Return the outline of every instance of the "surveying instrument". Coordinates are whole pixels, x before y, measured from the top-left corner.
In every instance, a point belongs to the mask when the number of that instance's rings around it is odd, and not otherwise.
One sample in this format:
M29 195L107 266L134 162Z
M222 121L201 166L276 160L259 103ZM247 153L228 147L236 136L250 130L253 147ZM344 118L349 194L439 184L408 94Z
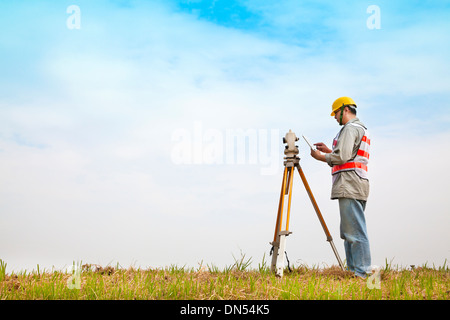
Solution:
M285 156L283 178L276 222L273 242L270 243L272 246L271 252L272 256L271 271L276 273L277 276L282 277L284 268L284 260L286 256L285 248L286 246L286 237L290 234L289 227L290 212L292 193L293 179L295 168L297 169L314 208L327 238L342 270L344 270L344 266L334 245L332 237L327 227L317 204L304 174L300 164L300 158L298 157L299 149L294 143L300 139L290 129L283 139L283 143L286 144L284 152ZM285 208L285 198L287 198L287 208Z

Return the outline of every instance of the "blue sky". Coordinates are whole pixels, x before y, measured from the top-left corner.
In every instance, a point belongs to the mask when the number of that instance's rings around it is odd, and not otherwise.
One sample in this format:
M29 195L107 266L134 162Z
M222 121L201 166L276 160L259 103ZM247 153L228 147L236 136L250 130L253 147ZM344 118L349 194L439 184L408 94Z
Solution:
M339 96L349 95L357 102L360 118L369 127L374 140L371 165L371 195L366 209L374 265L383 265L386 258L402 265L430 263L442 264L449 257L448 212L449 175L444 162L450 154L448 147L450 115L450 42L449 1L353 1L342 3L327 1L73 1L17 1L0 3L0 165L3 174L0 189L0 258L16 269L70 265L73 260L103 264L115 262L145 266L196 265L201 261L219 266L232 264L241 250L258 262L268 253L275 220L282 165L281 137L290 129L308 136L312 141L330 143L340 126L329 116L331 103ZM310 203L298 179L291 225L293 234L288 241L289 260L309 264L334 264L334 257L328 247ZM300 144L303 167L342 256L337 203L329 199L331 184L328 167L311 159L304 144ZM225 161L241 149L226 140L227 135L254 135L246 140L244 163ZM66 11L71 4L80 7L80 29L69 29L66 22L72 15ZM370 4L380 8L381 29L367 28ZM177 163L174 153L188 150L187 163Z

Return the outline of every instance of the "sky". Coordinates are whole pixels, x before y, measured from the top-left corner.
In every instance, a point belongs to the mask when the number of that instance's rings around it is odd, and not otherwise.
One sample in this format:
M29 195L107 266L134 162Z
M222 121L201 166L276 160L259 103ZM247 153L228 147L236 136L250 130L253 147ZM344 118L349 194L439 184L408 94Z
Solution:
M245 256L254 268L269 262L283 170L283 137L289 130L329 146L340 127L330 115L332 102L340 96L350 96L357 103L358 116L371 133L370 194L365 211L373 265L383 267L388 263L401 267L416 265L441 266L450 258L449 207L450 174L446 167L450 152L450 20L450 1L311 1L291 0L131 1L107 0L35 1L1 1L0 6L0 257L7 265L7 272L37 269L63 269L75 262L148 268L216 266L222 268ZM337 264L299 176L295 175L290 226L286 250L291 264L324 267ZM298 140L300 163L342 259L346 259L339 231L338 201L330 199L331 185L330 167L311 158L306 142Z

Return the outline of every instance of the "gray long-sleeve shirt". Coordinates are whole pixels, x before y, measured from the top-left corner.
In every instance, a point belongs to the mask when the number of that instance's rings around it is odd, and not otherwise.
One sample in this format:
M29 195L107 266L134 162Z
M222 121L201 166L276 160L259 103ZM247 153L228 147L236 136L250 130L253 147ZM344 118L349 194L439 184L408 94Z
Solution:
M325 154L326 161L330 167L337 165L343 164L350 160L354 159L360 146L361 140L364 134L364 130L362 128L347 124L352 123L361 125L366 128L364 124L356 117L355 118L347 122L341 130L335 147L332 153ZM354 171L344 171L335 174L331 192L331 199L344 198L348 198L367 201L369 193L369 180L360 178Z

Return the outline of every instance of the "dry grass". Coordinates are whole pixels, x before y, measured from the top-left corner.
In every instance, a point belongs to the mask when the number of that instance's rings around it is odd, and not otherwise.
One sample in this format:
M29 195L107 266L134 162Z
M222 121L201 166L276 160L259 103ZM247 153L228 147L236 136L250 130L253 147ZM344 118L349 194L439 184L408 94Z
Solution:
M393 269L388 265L380 271L380 289L375 288L369 289L368 280L353 277L351 273L342 271L338 266L321 269L302 266L294 268L290 273L287 269L283 278L278 278L265 267L261 267L257 270L245 270L248 265L236 263L232 266L220 271L214 267L201 267L194 269L173 266L165 269L140 269L130 268L126 269L86 264L79 266L79 288L70 289L68 283L73 283L73 274L59 271L45 272L36 271L9 275L4 272L0 277L0 299L79 299L83 300L100 299L111 299L130 300L134 299L159 300L292 300L304 299L309 300L347 299L399 300L422 299L429 300L448 300L450 296L450 284L449 271L447 267L431 268L425 266L408 270L404 269Z

